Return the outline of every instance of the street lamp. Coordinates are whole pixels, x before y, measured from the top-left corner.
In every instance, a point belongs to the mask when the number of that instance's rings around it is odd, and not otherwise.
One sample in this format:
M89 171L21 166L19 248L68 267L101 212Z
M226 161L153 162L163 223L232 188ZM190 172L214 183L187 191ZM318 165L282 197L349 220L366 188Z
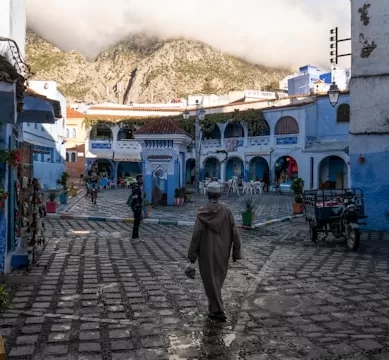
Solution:
M340 91L338 87L335 82L332 82L332 83L328 92L329 101L332 106L334 107L337 105L340 93Z
M201 132L200 121L203 121L205 118L206 112L202 106L200 109L200 105L197 99L196 101L196 105L195 130L195 186L196 192L199 192L200 170L200 136ZM183 117L185 121L189 120L190 116L190 112L186 109L183 114Z

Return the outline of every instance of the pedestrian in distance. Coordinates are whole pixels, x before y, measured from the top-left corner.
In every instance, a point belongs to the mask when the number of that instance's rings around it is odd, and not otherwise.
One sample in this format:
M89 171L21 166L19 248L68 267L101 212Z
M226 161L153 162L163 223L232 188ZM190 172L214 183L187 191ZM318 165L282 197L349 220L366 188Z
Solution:
M221 185L217 182L211 182L207 187L209 202L205 205L199 208L188 253L188 258L190 262L186 270L187 276L194 278L194 263L198 260L200 273L208 300L209 306L209 318L218 321L225 321L226 317L221 294L222 287L226 278L232 248L232 259L234 263L241 258L241 244L238 232L232 212L225 203L219 201L221 194Z
M144 203L143 194L143 175L139 173L136 177L136 182L131 185L130 205L133 212L134 220L132 236L132 242L137 243L138 241L143 242L139 237L139 232L140 224L142 219L143 201Z

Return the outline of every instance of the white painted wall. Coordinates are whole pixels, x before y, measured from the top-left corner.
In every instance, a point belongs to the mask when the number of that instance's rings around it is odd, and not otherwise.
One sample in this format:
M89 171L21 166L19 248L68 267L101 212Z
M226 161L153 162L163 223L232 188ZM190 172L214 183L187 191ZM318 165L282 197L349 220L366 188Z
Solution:
M12 39L16 41L18 45L22 56L24 57L25 53L25 43L26 21L25 0L0 0L0 36L7 37ZM8 53L9 46L6 42L0 42L0 54L5 55L6 50Z

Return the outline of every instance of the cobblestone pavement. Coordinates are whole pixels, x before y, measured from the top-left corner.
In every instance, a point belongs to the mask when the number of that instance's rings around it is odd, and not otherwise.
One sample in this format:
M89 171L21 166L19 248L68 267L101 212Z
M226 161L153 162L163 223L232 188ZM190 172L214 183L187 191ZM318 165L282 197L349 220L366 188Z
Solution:
M105 217L112 218L119 217L121 218L132 217L131 209L125 204L129 193L129 189L114 189L99 192L98 196L97 205L92 204L89 196L86 200L83 194L77 198L73 199L71 203L66 206L61 206L57 213L72 215L78 215L94 217ZM262 195L248 195L237 197L236 195L224 196L221 199L228 204L232 210L237 221L241 223L242 202L244 198L249 196L254 198L255 204L257 205L256 222L257 223L280 218L292 215L293 196L285 194L266 193ZM198 195L192 197L192 201L180 207L174 206L162 206L152 209L150 217L156 219L161 219L187 221L195 221L196 209L207 201L207 196Z
M28 273L21 271L8 278L13 298L11 307L0 322L0 332L5 338L9 359L42 360L95 360L220 359L227 360L326 359L381 360L389 358L389 275L388 271L389 235L376 234L364 235L360 251L355 253L345 251L344 246L334 241L311 243L308 237L306 222L300 219L250 231L242 229L241 234L244 251L244 260L231 265L223 293L228 319L227 323L218 325L205 319L206 302L198 272L194 281L186 278L183 271L186 263L185 259L192 228L142 224L141 232L146 244L133 245L128 241L131 224L48 219L46 223L48 243L39 260L39 264Z

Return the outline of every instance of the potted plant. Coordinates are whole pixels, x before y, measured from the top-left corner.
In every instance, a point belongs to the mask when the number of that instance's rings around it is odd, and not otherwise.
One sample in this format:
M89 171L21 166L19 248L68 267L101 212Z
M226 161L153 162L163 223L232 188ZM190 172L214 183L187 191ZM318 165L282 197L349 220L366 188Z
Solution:
M68 188L67 183L69 178L69 174L67 172L63 172L61 175L61 177L57 180L57 184L62 186L62 188L63 192L59 195L61 205L62 204L67 204L68 198Z
M242 222L244 226L252 227L255 216L256 204L255 206L254 202L252 198L244 198L243 203Z
M46 202L46 212L49 213L56 213L56 211L57 203L55 202L56 196L57 198L57 193L52 191L52 192L49 193L49 201Z
M293 213L296 214L302 214L304 209L303 202L303 196L304 180L301 178L295 178L292 182L291 187L292 192L293 190L294 196Z
M179 204L179 188L176 188L174 192L174 203L177 207Z
M179 205L181 205L181 207L184 203L186 194L186 190L185 187L181 187L181 189L180 187L178 191Z
M7 198L8 198L8 193L2 188L0 188L0 209L4 208L4 203Z
M190 202L191 200L191 196L192 196L194 192L190 190L186 190L185 195L185 202Z

